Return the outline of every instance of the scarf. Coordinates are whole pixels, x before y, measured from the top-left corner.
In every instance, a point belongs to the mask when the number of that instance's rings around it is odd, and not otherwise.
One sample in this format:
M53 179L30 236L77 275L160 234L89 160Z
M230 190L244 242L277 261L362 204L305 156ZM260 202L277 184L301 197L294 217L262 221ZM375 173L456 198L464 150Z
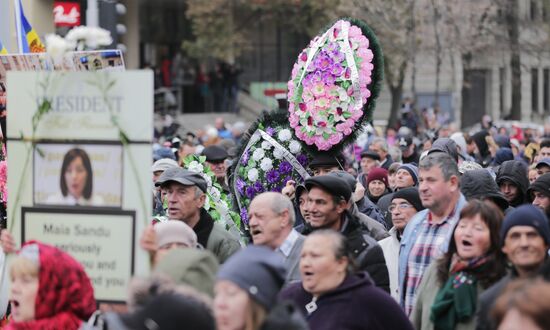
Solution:
M453 254L450 269L450 275L448 279L438 292L432 305L430 319L434 325L434 329L439 330L455 329L456 324L466 321L472 317L476 311L477 291L477 277L472 273L479 271L487 262L487 256L479 257L469 261L462 260L458 255Z

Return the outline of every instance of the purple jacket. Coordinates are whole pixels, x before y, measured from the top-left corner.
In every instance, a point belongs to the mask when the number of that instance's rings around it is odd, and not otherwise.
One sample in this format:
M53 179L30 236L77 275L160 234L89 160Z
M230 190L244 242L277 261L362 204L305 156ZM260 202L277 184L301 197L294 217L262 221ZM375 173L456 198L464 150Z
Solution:
M332 291L321 295L315 303L317 307L309 316L305 306L312 301L312 295L304 290L300 282L289 286L280 293L280 299L293 301L305 316L311 329L320 330L357 330L361 329L378 330L393 329L412 330L413 327L401 308L390 295L375 286L367 273L360 273L356 275L348 275L339 287Z

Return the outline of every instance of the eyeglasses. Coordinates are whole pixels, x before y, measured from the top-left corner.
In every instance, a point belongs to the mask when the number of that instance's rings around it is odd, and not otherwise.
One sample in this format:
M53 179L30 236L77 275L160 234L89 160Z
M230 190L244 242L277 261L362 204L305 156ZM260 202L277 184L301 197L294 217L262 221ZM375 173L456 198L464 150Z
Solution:
M401 203L397 205L394 204L389 206L388 211L391 213L398 209L402 211L413 207L411 204L405 203Z

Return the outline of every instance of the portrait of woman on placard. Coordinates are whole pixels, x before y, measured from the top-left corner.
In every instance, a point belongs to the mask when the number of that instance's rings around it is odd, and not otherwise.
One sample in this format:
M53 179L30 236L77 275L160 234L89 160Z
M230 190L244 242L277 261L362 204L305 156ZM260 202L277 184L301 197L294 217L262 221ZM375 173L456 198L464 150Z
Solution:
M48 204L76 205L83 206L97 206L103 204L103 200L98 196L93 196L93 172L91 162L87 153L83 150L79 148L72 148L64 156L61 168L60 179L60 186L61 194L56 194L47 200Z

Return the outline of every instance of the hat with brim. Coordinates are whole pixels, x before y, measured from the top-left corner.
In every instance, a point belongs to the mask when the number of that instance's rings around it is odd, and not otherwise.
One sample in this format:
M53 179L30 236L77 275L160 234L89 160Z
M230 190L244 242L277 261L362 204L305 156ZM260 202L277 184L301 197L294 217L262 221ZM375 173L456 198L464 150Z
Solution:
M334 196L343 198L345 201L349 201L352 193L351 189L349 185L345 180L333 175L323 175L310 178L305 181L305 186L308 191L315 187L321 188L323 190Z
M207 183L205 179L198 173L183 169L184 168L177 167L173 168L170 168L164 171L159 178L155 184L156 187L162 186L167 183L171 181L179 183L186 186L196 186L204 192L206 193L207 189Z
M225 148L222 147L217 145L212 145L203 149L201 155L206 157L206 161L211 162L221 162L225 160L229 156L228 153Z
M550 158L545 158L541 159L536 165L536 168L539 169L541 167L545 166L550 167Z
M361 158L369 158L380 161L380 157L379 154L373 151L367 150L368 151L363 151L360 155Z

